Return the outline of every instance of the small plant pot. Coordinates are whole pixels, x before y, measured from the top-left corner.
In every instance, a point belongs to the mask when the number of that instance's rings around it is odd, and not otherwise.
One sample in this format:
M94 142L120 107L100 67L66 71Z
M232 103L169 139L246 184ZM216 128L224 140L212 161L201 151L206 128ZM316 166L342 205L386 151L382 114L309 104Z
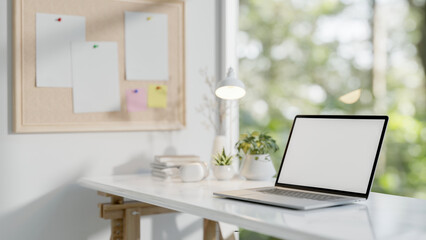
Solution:
M213 173L215 177L219 180L228 180L232 178L236 174L232 165L228 165L222 166L214 165L213 168Z
M241 175L247 179L252 180L268 180L272 178L276 173L276 171L270 158L270 154L263 154L261 155L246 155L241 168L240 173Z

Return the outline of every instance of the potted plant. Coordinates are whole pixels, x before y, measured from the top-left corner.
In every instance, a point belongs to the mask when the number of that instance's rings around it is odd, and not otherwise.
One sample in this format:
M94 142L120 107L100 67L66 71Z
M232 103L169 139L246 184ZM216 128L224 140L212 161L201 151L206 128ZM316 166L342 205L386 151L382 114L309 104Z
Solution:
M215 176L218 180L226 180L231 179L234 175L234 169L231 165L233 156L231 155L227 155L224 148L222 148L222 152L221 153L217 153L214 157L214 161L213 172Z
M256 131L246 134L240 134L240 140L237 142L236 147L238 150L238 155L240 159L244 159L240 171L241 175L248 179L253 180L265 180L269 179L275 175L276 171L271 160L270 153L276 152L279 148L275 141L272 137L265 133L260 133Z

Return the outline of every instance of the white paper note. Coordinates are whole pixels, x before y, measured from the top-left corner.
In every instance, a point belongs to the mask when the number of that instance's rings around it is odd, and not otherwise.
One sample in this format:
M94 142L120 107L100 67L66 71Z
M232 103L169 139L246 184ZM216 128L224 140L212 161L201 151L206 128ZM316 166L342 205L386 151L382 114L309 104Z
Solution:
M168 22L167 15L163 14L140 12L125 12L125 40L126 80L168 80L169 76L168 51Z
M71 68L71 41L85 41L85 17L54 14L50 14L36 13L36 83L37 87L72 87Z
M73 88L73 95L74 113L101 112L109 112L120 111L120 92L118 66L118 51L116 42L72 42L72 66Z

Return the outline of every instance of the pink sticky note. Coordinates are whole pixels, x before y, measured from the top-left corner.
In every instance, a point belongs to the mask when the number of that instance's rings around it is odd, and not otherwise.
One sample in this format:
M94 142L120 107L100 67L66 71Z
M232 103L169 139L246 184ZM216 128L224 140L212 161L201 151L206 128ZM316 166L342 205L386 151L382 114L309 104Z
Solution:
M147 98L146 89L144 88L136 88L134 89L130 89L126 90L127 110L129 112L139 112L147 109Z

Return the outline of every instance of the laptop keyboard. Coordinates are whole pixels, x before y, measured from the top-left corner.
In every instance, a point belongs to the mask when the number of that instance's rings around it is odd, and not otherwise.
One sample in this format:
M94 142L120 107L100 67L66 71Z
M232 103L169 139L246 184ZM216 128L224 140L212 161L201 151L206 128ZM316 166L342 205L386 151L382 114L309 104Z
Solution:
M303 192L289 190L285 190L276 188L270 188L272 189L257 190L260 192L269 194L273 194L283 196L308 199L320 201L332 201L336 200L343 199L343 197L332 196L328 195L319 194Z

